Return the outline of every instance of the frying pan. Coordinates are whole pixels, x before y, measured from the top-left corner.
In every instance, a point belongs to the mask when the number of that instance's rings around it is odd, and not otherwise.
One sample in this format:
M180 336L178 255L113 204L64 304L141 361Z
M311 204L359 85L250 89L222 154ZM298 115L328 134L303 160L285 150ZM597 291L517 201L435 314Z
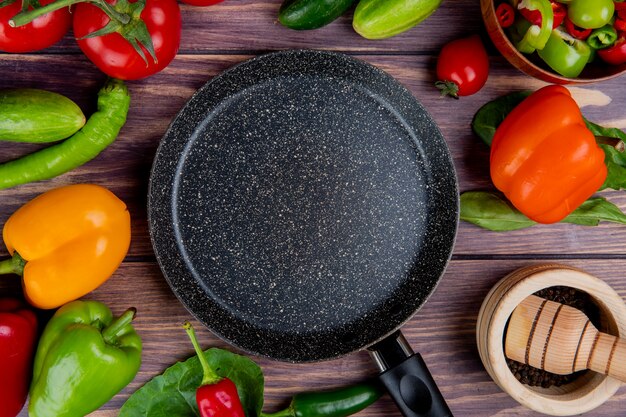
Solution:
M296 362L326 360L367 348L383 372L380 377L405 416L443 417L452 415L419 354L414 354L398 330L425 302L438 284L451 255L458 222L458 191L454 168L444 139L428 113L406 89L386 73L366 63L337 53L299 50L274 53L243 62L210 81L191 98L171 124L158 149L152 169L148 199L151 238L159 264L171 288L188 310L219 337L247 352L279 360Z

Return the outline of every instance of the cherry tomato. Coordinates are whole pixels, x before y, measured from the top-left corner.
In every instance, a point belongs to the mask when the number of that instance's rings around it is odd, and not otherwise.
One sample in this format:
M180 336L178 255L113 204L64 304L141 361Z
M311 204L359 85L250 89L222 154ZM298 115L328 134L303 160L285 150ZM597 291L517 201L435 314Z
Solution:
M204 6L208 6L220 3L225 0L181 0L183 3L194 6L198 6L202 7Z
M561 25L567 14L567 10L564 5L555 1L551 0L554 18L553 19L553 29ZM519 9L521 15L534 25L541 25L542 20L541 13L537 10L530 10L526 8L521 8L523 9Z
M148 64L125 38L117 32L92 38L80 39L88 34L100 29L109 23L109 17L99 8L88 3L80 3L76 5L73 14L73 29L81 49L98 68L109 76L125 80L132 80L144 78L154 74L165 68L175 57L179 48L181 33L181 19L180 10L176 0L146 0L146 4L140 16L145 23L152 40L157 61L156 63L146 49L142 46ZM115 0L106 0L111 4L115 4Z
M437 76L439 81L435 84L442 90L442 95L449 95L455 98L471 95L479 91L485 84L487 80L489 71L489 63L487 54L479 35L472 35L470 37L454 40L443 47L439 56L437 64Z
M71 25L71 16L68 7L64 8L37 18L32 23L16 28L9 26L8 21L22 10L22 0L17 0L11 4L4 7L0 8L0 51L15 53L30 52L47 48L58 42L68 31ZM55 1L53 0L39 0L42 6Z
M500 3L496 9L496 14L499 23L502 28L507 28L513 25L515 18L515 12L514 7L507 3Z

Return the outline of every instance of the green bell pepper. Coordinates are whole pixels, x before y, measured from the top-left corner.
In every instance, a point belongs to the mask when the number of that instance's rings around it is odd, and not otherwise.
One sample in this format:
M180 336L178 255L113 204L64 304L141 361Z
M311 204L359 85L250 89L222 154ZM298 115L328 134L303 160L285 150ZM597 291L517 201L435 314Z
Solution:
M581 73L591 57L592 51L585 41L578 40L559 28L553 30L549 39L544 48L538 51L539 56L556 72L566 77L573 78L577 77Z
M590 47L595 50L607 48L615 44L617 40L618 36L616 29L614 28L612 24L608 24L600 28L593 30L589 37L588 37L586 41Z
M572 0L568 5L568 18L576 25L585 29L593 29L600 28L610 22L614 14L615 8L613 0Z
M42 335L36 352L33 370L33 379L30 390L29 416L34 417L82 417L99 408L133 380L140 367L142 344L140 338L131 325L135 313L135 309L129 309L118 318L114 319L109 308L101 303L93 301L75 301L65 305L57 311L47 325Z
M531 25L521 38L515 45L520 52L529 54L537 50L543 49L549 38L552 30L554 17L552 6L549 0L522 0L517 4L518 9L526 8L526 9L539 11L542 19L541 26L535 25Z

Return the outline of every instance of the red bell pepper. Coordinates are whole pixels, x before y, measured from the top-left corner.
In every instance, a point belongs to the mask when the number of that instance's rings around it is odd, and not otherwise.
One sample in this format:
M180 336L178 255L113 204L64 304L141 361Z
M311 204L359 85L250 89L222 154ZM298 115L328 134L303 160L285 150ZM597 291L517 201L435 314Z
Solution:
M567 32L573 37L580 40L584 40L588 38L592 33L592 29L586 29L579 27L572 22L567 16L564 21L565 23L565 27Z
M209 365L198 343L193 327L190 322L185 322L184 327L194 347L203 369L203 378L200 386L196 392L196 400L201 417L246 417L241 402L236 385L228 378L219 376L215 372Z
M37 335L37 319L34 313L25 307L25 305L16 299L2 298L0 302L0 395L0 417L15 417L22 409L26 399L32 374L33 355L35 351Z
M553 29L561 25L563 21L567 15L567 11L566 7L562 4L552 0L549 0L552 6L553 12ZM542 22L542 16L540 10L530 10L526 8L520 8L519 11L522 16L534 25L540 26Z
M597 53L600 58L604 61L610 64L615 65L620 65L626 63L626 38L623 36L618 39L614 45L608 48L598 50Z

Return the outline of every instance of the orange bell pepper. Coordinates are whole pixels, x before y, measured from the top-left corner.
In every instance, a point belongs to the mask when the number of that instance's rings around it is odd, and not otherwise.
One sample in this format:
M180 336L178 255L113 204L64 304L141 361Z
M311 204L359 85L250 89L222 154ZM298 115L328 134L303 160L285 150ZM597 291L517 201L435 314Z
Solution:
M561 86L552 85L540 89L527 98L510 113L497 129L492 144L490 162L491 177L495 186L504 193L514 206L532 220L541 223L552 223L560 221L573 211L600 188L607 176L607 169L604 163L605 154L597 144L594 136L586 126L579 108L568 90Z
M124 258L129 248L131 234L129 213L125 204L106 188L94 185L83 184L62 187L47 192L30 201L15 212L7 221L3 230L3 238L12 259L0 262L0 274L14 273L22 276L22 284L26 298L34 306L44 309L52 309L79 298L103 284L116 270Z

